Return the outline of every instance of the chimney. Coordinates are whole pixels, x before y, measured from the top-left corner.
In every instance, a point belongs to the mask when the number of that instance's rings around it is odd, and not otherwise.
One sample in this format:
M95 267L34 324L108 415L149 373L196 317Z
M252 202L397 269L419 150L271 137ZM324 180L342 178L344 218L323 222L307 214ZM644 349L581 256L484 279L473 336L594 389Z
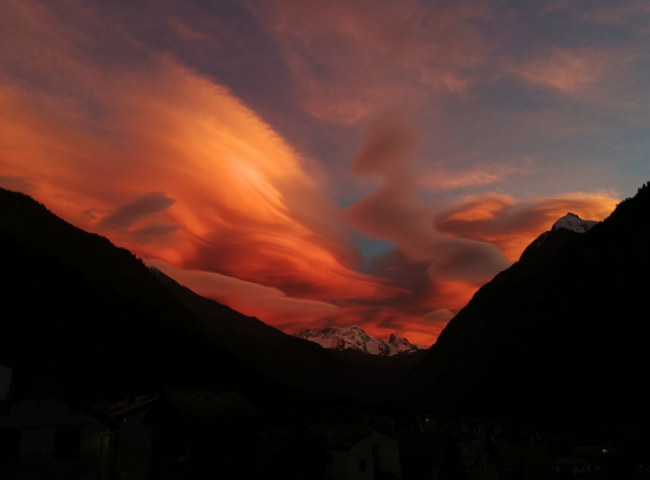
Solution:
M11 385L12 369L1 364L0 365L0 401L8 394Z

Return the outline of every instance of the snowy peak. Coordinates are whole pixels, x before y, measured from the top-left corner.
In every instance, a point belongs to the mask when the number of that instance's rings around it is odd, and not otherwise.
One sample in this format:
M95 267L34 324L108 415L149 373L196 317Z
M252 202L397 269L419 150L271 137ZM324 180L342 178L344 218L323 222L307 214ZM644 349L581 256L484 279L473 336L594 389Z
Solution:
M317 343L326 348L338 350L358 350L369 354L387 356L391 356L403 353L413 353L426 347L411 344L408 340L391 334L387 340L383 340L370 336L360 326L352 326L343 328L333 327L328 327L321 330L316 330L310 329L302 331L294 336Z
M566 237L575 235L558 233L565 230L580 234L585 233L592 229L598 222L594 221L584 220L572 213L569 213L558 220L557 220L550 230L543 233L526 248L521 257L522 260L531 256L538 255L532 252L539 252L542 245L546 244L546 249L547 253L555 248L553 247L548 247L548 241L556 247L571 239Z
M594 221L584 220L578 216L572 213L568 213L568 214L556 221L551 230L557 230L561 228L567 229L579 233L584 233L591 229L598 222Z

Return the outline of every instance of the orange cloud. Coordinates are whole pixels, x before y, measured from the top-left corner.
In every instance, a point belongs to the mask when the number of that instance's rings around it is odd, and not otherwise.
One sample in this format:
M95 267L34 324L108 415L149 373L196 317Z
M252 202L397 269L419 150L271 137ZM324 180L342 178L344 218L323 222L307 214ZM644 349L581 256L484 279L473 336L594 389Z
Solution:
M557 90L566 94L576 94L595 84L614 69L619 68L638 56L634 53L609 50L582 49L566 50L557 48L549 55L511 67L510 72L529 82Z
M512 261L516 261L527 246L542 233L549 230L555 221L570 212L574 213L584 219L600 221L607 217L620 201L606 193L572 193L552 197L540 198L526 202L518 202L506 195L488 194L464 203L458 207L440 216L436 224L443 234L457 238L464 238L487 242L495 245Z
M511 205L516 202L510 196L493 194L482 197L480 201L473 202L469 208L465 208L452 214L443 221L446 222L452 221L469 222L473 222L497 219L496 214L502 211L506 205Z
M321 193L302 167L302 159L274 130L224 88L190 70L173 59L140 48L141 62L114 68L89 59L71 38L85 38L84 25L97 23L92 10L83 10L89 18L83 24L67 25L65 13L53 12L34 1L29 9L15 1L12 22L22 25L19 36L25 43L12 38L13 54L2 65L5 76L20 69L44 75L48 89L28 83L0 85L0 164L4 177L31 178L38 189L36 196L63 217L84 228L99 231L143 257L162 259L178 267L216 272L283 290L285 294L307 298L344 300L395 296L403 292L387 282L353 271L362 259L348 239L336 207ZM116 48L131 47L131 40L116 28L112 39ZM61 85L50 58L52 50L57 52L57 65L65 67Z
M238 311L247 315L262 318L268 323L287 330L299 330L304 328L305 324L313 323L324 317L333 317L339 314L340 308L334 305L323 302L290 298L279 289L273 288L208 271L181 269L161 260L146 260L147 264L156 268L198 294L225 304Z
M514 176L523 175L531 175L538 172L542 169L537 166L534 158L530 157L525 157L516 162L508 163L494 162L487 164L480 162L455 171L453 170L437 167L429 170L426 174L419 176L418 183L432 192L451 190L465 187L487 185L504 181Z

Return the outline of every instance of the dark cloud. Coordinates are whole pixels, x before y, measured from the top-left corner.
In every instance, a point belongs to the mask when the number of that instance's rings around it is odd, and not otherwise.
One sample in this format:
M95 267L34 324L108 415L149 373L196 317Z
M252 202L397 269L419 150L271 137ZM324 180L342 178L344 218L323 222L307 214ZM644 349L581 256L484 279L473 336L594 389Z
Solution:
M0 187L15 191L19 191L25 193L29 193L36 188L36 183L32 177L22 176L14 176L4 175L0 177Z
M445 239L436 242L433 251L433 258L428 270L431 278L445 280L464 280L480 285L491 279L496 274L508 267L510 263L494 245L478 241Z
M373 175L386 176L406 173L405 165L411 161L417 149L420 138L419 132L404 118L396 112L380 115L370 126L366 133L361 151L355 160L352 169L353 173L360 175Z
M97 209L92 208L90 209L84 210L81 215L81 220L88 223L96 223L98 219L98 215L97 214L99 213Z
M126 230L142 219L148 216L165 211L177 201L161 192L153 192L142 196L123 204L113 212L106 216L97 224L97 228L101 231L112 230Z
M375 255L369 259L364 269L364 272L374 276L384 278L406 289L416 297L421 298L427 296L430 290L428 286L428 277L427 273L428 263L414 262L408 260L403 252L396 249L391 250Z
M163 242L170 239L171 235L182 227L180 225L170 224L152 224L137 229L129 233L137 243L142 243Z

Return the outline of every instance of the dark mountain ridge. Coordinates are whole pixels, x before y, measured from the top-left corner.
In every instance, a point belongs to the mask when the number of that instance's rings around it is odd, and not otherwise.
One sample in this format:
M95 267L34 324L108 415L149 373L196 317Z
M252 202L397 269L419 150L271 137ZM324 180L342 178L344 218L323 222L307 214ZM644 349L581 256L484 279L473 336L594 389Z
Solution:
M392 382L411 365L397 360L390 365L393 375L386 375L384 366L354 358L340 357L316 344L284 333L255 318L246 316L222 304L200 296L153 268L149 268L129 251L115 246L106 238L80 230L57 217L36 201L25 195L0 189L0 279L1 285L0 362L14 369L13 391L54 391L69 397L122 397L137 391L156 391L166 388L235 388L258 407L272 411L289 410L334 402L371 401L383 398Z
M607 219L583 234L560 228L546 234L543 242L533 242L517 262L479 290L468 304L446 327L423 361L410 374L405 384L424 405L435 406L439 411L493 417L543 418L596 424L600 422L628 432L648 423L647 407L650 397L643 380L650 359L645 324L649 319L647 297L650 287L650 188L649 183L640 189L635 197L623 201Z
M0 325L0 361L15 369L14 388L25 388L44 383L65 390L82 390L105 394L140 386L148 389L165 381L175 383L198 380L210 368L193 349L184 348L184 344L193 343L198 332L194 329L191 313L172 297L151 276L144 265L129 252L114 246L105 238L84 232L56 217L43 206L24 195L0 189L0 282L2 286L2 321Z
M335 393L340 390L341 381L345 379L347 367L344 363L320 346L284 333L253 317L248 317L224 305L199 295L152 267L150 271L178 300L192 312L206 339L211 346L238 358L253 370L278 383L289 386L297 391L314 391Z
M119 397L135 391L156 390L167 387L216 388L232 386L260 403L278 406L297 398L345 395L345 383L334 380L346 370L344 362L317 345L285 334L262 322L195 294L159 272L154 273L126 249L115 247L107 238L85 232L56 217L42 205L25 195L0 189L0 283L2 287L2 318L0 322L0 362L14 369L13 391L45 390L76 397Z

